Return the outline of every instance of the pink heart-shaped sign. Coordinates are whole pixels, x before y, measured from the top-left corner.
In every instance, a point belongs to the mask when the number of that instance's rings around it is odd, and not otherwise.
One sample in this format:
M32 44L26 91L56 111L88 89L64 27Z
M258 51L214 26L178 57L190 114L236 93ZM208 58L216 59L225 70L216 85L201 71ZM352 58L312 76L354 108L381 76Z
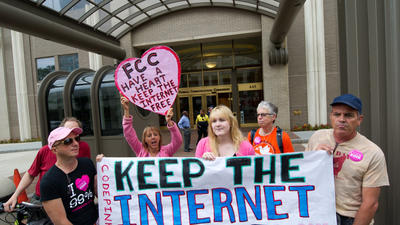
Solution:
M165 115L172 106L178 93L181 71L181 67L179 58L173 50L166 46L156 46L146 51L141 58L130 58L125 60L119 64L115 72L115 84L119 91L123 95L136 105L144 109L163 115Z
M76 179L75 184L78 189L84 191L86 191L89 185L90 180L88 175L83 175L82 178L80 178Z

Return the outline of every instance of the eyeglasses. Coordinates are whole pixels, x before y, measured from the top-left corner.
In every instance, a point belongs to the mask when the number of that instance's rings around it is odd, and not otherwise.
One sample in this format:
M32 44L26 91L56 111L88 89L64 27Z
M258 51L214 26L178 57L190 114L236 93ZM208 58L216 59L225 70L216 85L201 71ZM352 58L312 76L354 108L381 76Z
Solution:
M257 117L261 117L259 116L263 117L270 116L274 115L274 113L257 113Z
M60 142L59 144L67 145L71 145L75 139L76 142L79 142L80 140L80 136L78 136L74 138L67 138Z

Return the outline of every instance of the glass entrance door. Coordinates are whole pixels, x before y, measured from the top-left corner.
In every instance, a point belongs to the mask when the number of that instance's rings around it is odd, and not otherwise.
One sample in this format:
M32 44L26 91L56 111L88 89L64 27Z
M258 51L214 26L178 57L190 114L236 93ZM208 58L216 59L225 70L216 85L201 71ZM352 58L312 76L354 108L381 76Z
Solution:
M232 98L231 93L219 93L218 96L218 104L220 105L224 105L231 109L232 109Z
M190 108L189 105L189 97L185 96L187 97L179 97L179 105L177 106L178 108L177 110L178 118L181 118L182 114L183 111L187 111L189 113L190 110L188 109Z
M202 110L203 108L202 100L203 96L192 96L192 105L190 114L191 114L193 119L191 119L191 123L194 124L197 116L200 112L201 108Z
M207 114L208 107L215 107L217 104L217 95L213 94L203 94L201 95L183 96L179 97L179 104L177 105L178 117L179 119L182 115L182 111L188 111L190 122L192 126L195 122L197 115L200 114L200 109L204 109Z

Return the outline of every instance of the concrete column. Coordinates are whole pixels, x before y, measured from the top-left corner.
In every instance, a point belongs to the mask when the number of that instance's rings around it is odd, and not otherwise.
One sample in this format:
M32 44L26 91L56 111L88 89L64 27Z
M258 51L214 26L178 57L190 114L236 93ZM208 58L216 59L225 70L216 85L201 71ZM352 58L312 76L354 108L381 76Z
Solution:
M102 67L103 66L102 63L102 56L96 53L90 52L89 53L89 65L90 69L94 70L95 71L96 71Z
M102 56L96 53L90 52L89 53L89 68L95 71L96 71L102 67ZM97 10L94 14L87 19L88 24L92 26L99 22L99 17L100 19L99 13ZM91 9L87 6L84 7L86 7L86 11L88 11Z
M9 123L8 108L7 98L8 94L7 95L6 81L5 76L6 78L6 72L4 54L4 49L3 34L3 30L4 29L0 28L0 106L1 104L0 111L0 118L2 118L0 121L0 127L3 129L0 129L0 140L7 140L11 138L10 125Z
M261 15L262 34L262 38L263 78L264 100L269 101L276 105L278 108L278 116L276 124L283 129L288 130L290 129L290 109L289 86L288 69L288 65L281 65L269 66L269 55L268 53L271 48L274 48L274 46L269 39L274 20L267 16Z
M17 102L18 116L20 139L21 140L31 139L32 136L31 131L30 118L28 100L26 74L24 53L23 40L23 36L21 32L11 31L12 43L13 62L15 79L16 96Z
M326 80L325 57L325 45L323 5L323 1L315 0L305 1L304 7L306 54L307 92L308 108L308 122L312 125L327 124L327 113L326 90Z

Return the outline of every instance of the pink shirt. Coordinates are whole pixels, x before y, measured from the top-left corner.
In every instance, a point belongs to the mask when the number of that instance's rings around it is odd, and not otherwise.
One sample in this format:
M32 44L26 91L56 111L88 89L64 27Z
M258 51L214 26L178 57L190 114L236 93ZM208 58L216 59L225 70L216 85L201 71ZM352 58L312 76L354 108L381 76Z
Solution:
M209 144L209 139L207 136L206 138L202 138L197 145L195 156L199 158L203 158L202 157L205 152L211 152L211 150ZM236 156L240 156L255 155L255 153L252 145L246 140L245 140L243 141L242 141L239 147L239 150L236 154Z
M55 164L56 160L56 155L49 149L48 145L44 145L38 152L30 168L27 172L33 177L39 176L35 189L36 196L40 196L40 182L44 174ZM79 145L79 153L77 157L85 157L90 158L90 149L89 145L85 142L80 140Z
M151 157L148 151L144 148L142 144L137 137L136 133L132 126L132 115L128 118L124 117L122 125L123 125L124 136L126 140L137 157ZM182 137L178 127L175 123L172 127L167 126L170 132L171 136L171 142L167 145L162 146L156 157L172 157L175 152L179 149L182 144Z

